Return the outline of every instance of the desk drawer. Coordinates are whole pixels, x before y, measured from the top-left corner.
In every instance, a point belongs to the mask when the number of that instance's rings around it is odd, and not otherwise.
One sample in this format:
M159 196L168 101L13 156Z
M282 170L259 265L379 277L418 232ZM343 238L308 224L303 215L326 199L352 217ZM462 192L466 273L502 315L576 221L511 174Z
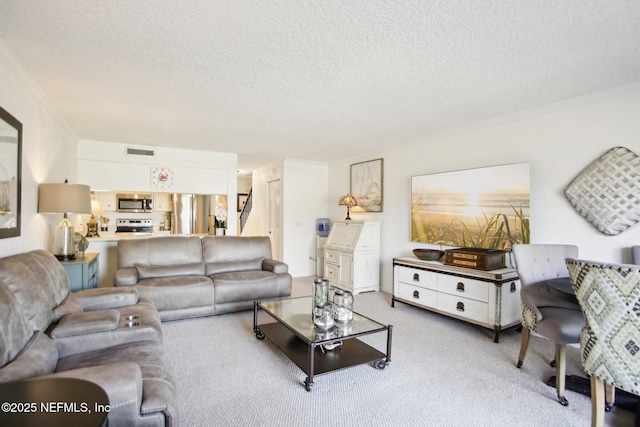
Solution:
M435 291L404 283L399 283L398 290L398 294L396 297L422 305L427 307L436 308L438 301L438 293Z
M333 250L325 250L325 262L338 263L338 252L337 252Z
M438 309L444 312L449 313L483 323L488 323L489 318L488 311L488 303L481 302L467 298L463 298L448 294L440 293L438 296Z
M462 298L468 298L488 303L490 288L496 286L490 283L467 278L445 275L440 275L438 279L438 291L442 292Z
M427 289L437 290L438 276L439 274L422 270L404 267L400 267L398 270L398 280L399 282Z

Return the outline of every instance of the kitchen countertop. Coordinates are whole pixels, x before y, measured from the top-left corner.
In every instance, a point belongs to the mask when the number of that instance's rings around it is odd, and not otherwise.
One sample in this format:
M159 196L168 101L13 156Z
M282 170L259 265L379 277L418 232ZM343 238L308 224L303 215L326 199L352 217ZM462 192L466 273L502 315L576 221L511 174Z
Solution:
M151 233L119 233L101 232L99 237L89 237L87 238L89 242L96 241L117 241L122 239L126 239L145 238L151 237L168 236L172 234L168 231L159 231Z
M116 241L124 239L128 239L145 238L153 237L168 236L172 235L170 231L156 231L152 233L119 233L101 232L99 237L86 237L89 242L95 241L100 242ZM191 234L193 235L202 237L210 234L204 233L199 234Z

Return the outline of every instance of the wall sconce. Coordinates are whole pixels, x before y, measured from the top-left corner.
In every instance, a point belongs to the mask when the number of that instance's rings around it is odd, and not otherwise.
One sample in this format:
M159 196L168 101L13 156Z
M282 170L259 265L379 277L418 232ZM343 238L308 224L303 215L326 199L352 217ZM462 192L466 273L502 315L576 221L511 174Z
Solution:
M53 254L60 260L70 260L75 259L74 234L74 229L73 225L67 218L67 213L83 213L88 214L92 212L90 187L88 185L74 184L69 184L67 180L61 184L49 183L39 184L38 213L63 213L63 219L56 225L54 236Z
M351 220L350 215L350 207L357 206L357 201L355 197L349 194L346 195L341 197L339 201L339 206L347 206L347 216L344 220Z

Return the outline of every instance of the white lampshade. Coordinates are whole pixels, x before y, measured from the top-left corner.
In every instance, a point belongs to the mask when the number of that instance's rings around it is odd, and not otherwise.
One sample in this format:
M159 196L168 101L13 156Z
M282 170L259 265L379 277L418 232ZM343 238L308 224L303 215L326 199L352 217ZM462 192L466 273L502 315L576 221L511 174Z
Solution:
M44 183L39 185L38 207L38 213L61 213L64 215L62 220L56 226L54 237L53 253L57 258L62 260L75 259L74 234L74 229L72 224L67 218L67 213L86 213L88 214L92 212L90 187L86 185L76 184L69 184L65 179L65 183L60 184L50 183Z
M91 194L89 185L62 183L41 183L39 187L38 213L84 213L89 214L92 212L91 205Z

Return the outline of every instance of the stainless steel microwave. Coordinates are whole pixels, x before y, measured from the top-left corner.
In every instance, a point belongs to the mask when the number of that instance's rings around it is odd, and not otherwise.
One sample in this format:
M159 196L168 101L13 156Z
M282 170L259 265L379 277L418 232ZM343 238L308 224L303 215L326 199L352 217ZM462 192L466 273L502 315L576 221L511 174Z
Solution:
M149 213L153 212L153 195L127 194L117 194L117 212L140 213Z

